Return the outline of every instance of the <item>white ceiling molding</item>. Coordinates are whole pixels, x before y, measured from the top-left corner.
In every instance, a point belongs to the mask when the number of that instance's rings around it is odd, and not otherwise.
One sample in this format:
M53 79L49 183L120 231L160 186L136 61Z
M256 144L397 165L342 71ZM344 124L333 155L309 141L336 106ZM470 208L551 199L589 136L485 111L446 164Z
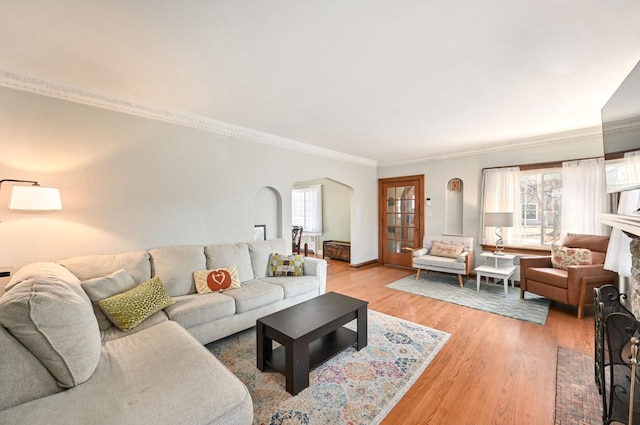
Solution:
M376 161L339 152L239 126L199 115L182 112L165 110L87 91L63 85L54 84L50 82L0 69L0 86L34 93L55 98L146 118L201 130L262 144L349 163L371 167L377 167Z
M560 143L577 140L588 139L595 137L601 137L602 131L600 125L586 128L532 137L494 143L477 147L470 147L466 149L458 149L455 151L444 151L424 157L408 160L384 163L379 163L377 167L388 167L419 163L434 160L438 160L469 156L501 151L517 148L537 146Z

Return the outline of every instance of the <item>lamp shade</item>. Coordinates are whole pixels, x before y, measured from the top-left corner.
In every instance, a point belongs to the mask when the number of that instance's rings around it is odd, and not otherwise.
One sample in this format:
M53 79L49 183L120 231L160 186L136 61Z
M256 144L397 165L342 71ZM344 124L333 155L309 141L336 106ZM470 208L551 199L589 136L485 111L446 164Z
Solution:
M28 210L43 211L62 210L59 188L47 187L36 185L27 186L13 185L9 205L9 210Z
M512 227L514 219L513 218L514 214L510 212L486 212L485 215L485 223L484 223L486 227Z

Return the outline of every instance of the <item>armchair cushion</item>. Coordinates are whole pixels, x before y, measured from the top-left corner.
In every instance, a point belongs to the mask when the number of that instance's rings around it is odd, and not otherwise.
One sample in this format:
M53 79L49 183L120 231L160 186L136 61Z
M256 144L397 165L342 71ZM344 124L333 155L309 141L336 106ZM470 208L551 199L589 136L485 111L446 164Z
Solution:
M526 268L526 278L529 279L540 282L560 288L567 289L567 278L568 272L565 270L554 268L537 268Z

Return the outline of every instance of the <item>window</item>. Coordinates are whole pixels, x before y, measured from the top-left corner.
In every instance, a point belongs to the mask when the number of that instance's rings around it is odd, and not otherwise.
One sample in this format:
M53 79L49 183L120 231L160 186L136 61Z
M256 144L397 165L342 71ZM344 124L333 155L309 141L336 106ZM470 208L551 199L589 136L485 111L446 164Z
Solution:
M314 235L322 235L322 185L309 185L311 186L295 187L292 190L292 225L302 226L305 234Z
M520 235L520 245L550 245L560 237L561 231L562 179L562 168L554 168L553 169L537 170L521 172L519 180L520 186L520 199L521 219L519 223L515 223L513 236Z
M603 157L583 160L568 161L551 165L546 163L544 168L530 168L522 171L517 167L487 169L483 170L483 188L482 221L486 212L514 212L514 226L502 230L506 245L517 246L548 246L559 240L567 233L606 234L599 219L600 214L609 210L604 180L605 170ZM485 228L483 221L481 228L481 239L483 244L495 244L494 228Z

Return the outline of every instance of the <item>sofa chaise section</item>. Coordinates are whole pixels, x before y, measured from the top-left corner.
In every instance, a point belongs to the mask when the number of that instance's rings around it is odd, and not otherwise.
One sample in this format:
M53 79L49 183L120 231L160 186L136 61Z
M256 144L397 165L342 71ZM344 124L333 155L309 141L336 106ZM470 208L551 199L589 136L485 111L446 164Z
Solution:
M0 424L50 424L81 425L110 423L115 424L250 424L253 417L253 405L246 387L205 348L194 339L178 324L168 321L140 332L104 343L99 363L91 379L79 386L0 411Z

